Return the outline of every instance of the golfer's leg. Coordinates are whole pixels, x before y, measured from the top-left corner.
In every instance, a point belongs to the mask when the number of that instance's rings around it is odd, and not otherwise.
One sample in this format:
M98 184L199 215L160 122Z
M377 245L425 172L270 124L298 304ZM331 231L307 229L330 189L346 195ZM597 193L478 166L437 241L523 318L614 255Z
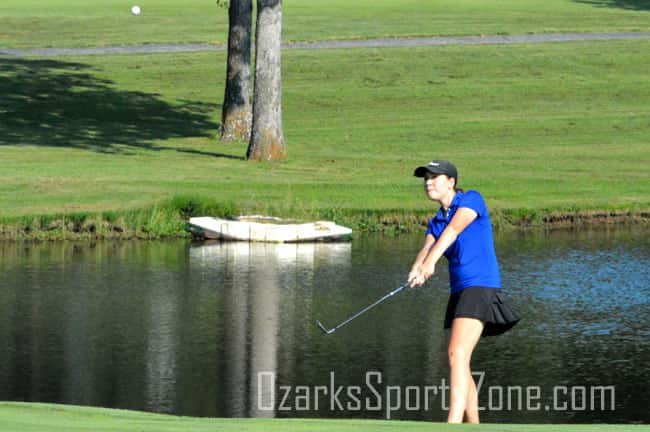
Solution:
M479 423L478 398L478 396L476 384L470 372L468 377L469 387L466 403L465 412L465 421L468 423Z
M448 349L448 353L451 371L450 376L451 395L450 408L448 419L448 423L462 423L470 388L470 363L472 352L478 341L482 332L484 325L482 321L472 318L457 318L452 321L451 335Z

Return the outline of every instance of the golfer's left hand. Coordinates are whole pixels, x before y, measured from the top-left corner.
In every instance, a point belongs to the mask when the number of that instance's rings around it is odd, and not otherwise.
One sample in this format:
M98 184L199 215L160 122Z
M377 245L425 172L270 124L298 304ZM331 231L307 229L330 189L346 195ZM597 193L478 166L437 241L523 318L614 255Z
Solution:
M430 265L432 264L426 265L427 264L420 266L418 274L411 282L410 285L412 287L421 286L434 274L435 270L435 265Z
M425 262L421 267L421 268L420 272L425 282L434 274L435 270L435 262L434 264L430 264Z
M424 283L424 279L422 278L422 274L420 269L419 268L416 270L412 270L409 275L408 282L408 286L411 288L415 288L422 285Z
M412 288L418 287L424 284L431 276L435 270L435 266L430 266L432 267L422 265L418 269L413 278L409 280L409 286Z

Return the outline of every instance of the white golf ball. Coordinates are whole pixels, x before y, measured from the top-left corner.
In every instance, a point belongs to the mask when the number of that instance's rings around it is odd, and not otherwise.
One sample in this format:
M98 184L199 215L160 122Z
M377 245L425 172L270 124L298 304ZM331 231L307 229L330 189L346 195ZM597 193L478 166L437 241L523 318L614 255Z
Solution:
M131 8L131 13L134 15L140 15L141 11L141 8L138 6L136 5Z

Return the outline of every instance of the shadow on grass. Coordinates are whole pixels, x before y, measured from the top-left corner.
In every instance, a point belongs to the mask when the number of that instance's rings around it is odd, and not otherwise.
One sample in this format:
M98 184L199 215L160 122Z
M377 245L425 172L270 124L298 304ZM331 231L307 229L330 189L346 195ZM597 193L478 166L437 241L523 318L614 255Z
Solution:
M202 137L212 137L220 125L212 120L212 114L218 105L199 102L185 101L172 105L162 100L157 94L120 90L113 87L113 82L93 75L91 66L79 63L43 60L0 58L0 146L20 144L85 149L106 153L128 153L129 149L170 150L222 158L245 159L238 156L156 145L151 141L175 138Z
M650 10L650 0L573 0L579 3L586 4L598 7L603 7L620 8L628 10L634 10L639 11Z

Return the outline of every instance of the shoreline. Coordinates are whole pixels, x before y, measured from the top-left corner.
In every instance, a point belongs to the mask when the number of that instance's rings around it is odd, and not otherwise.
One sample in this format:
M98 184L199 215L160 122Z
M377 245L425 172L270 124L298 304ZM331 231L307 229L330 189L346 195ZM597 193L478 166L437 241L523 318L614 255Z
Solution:
M0 222L0 242L25 241L84 241L107 240L149 240L191 238L191 234L185 229L189 217L206 215L228 217L246 213L233 210L232 206L225 206L218 210L209 205L186 209L194 204L190 202L180 208L177 203L138 210L115 212L18 217ZM534 230L564 230L650 225L650 209L601 209L553 210L531 209L495 209L490 212L494 231L516 232ZM308 215L284 214L280 217L307 220L330 220L353 229L353 235L376 233L390 235L417 232L425 228L432 214L429 210L396 211L392 210L325 210L314 210ZM212 207L213 211L200 211Z

